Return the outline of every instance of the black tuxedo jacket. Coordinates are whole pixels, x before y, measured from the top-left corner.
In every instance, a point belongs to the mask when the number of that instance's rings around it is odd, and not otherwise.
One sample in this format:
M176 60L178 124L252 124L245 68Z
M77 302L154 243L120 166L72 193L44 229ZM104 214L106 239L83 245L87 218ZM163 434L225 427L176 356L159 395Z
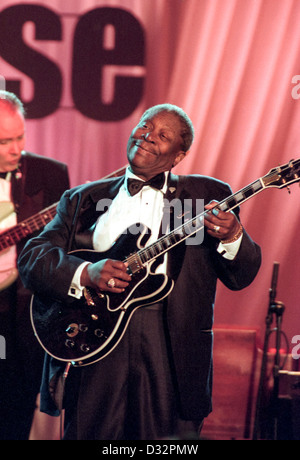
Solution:
M51 205L58 202L65 191L70 188L68 170L67 166L59 161L28 152L24 152L21 157L19 169L19 174L15 175L13 174L11 180L11 195L17 214L17 222L19 223L41 211ZM25 238L20 241L17 246L17 253L19 254L29 238ZM18 282L18 289L23 291L22 283Z
M70 188L68 172L67 166L59 161L28 152L24 152L21 157L20 166L19 170L21 174L12 176L12 198L17 210L17 220L20 222L54 203L58 202L65 191Z
M188 245L183 242L169 252L168 263L168 273L175 281L175 285L167 300L167 323L179 394L182 418L189 420L198 420L208 415L211 409L212 365L212 337L213 311L217 279L220 279L229 289L238 290L246 287L254 280L260 266L261 260L260 249L245 231L238 254L233 261L227 260L217 252L218 240L205 235L203 243L198 245ZM69 287L75 271L82 261L68 252L77 249L92 248L92 228L99 216L103 211L102 200L113 200L124 181L124 177L108 179L78 187L65 193L59 205L57 215L39 236L28 242L19 259L19 269L24 283L30 290L67 302ZM169 199L177 198L191 204L189 212L194 213L196 199L203 199L205 204L214 199L220 201L232 193L227 184L211 178L198 175L184 176L169 175ZM47 395L48 381L44 382L42 398L42 410L55 414L55 409ZM56 362L48 357L48 361L44 378L49 381L54 375ZM174 216L174 226L183 221L178 216Z
M17 174L12 173L11 182L11 199L14 205L17 215L17 224L41 211L45 208L59 201L62 195L70 186L67 166L59 161L28 152L23 152L21 158L19 168ZM29 237L22 239L17 245L17 253L19 254ZM20 280L18 280L17 287L19 291L24 289ZM37 235L37 231L30 236ZM0 294L0 304L2 301Z

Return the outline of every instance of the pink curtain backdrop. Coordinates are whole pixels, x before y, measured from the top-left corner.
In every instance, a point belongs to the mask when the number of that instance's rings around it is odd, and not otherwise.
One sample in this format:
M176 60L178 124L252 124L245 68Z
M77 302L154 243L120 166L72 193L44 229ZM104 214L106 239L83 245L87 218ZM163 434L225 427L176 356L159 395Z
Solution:
M69 166L72 186L101 178L126 164L126 143L131 130L144 110L151 105L168 102L181 106L190 116L194 123L196 138L189 155L174 171L179 174L203 174L213 176L229 183L235 192L265 174L272 168L300 156L300 92L297 87L300 78L300 0L75 0L71 1L55 0L31 0L30 5L42 5L54 11L60 18L63 29L62 39L58 41L35 40L33 23L24 24L23 37L29 46L45 55L59 66L63 76L63 91L60 106L51 116L27 120L27 149L66 162ZM258 327L263 341L273 265L275 260L280 264L277 297L286 307L283 319L283 328L291 344L292 336L300 334L300 304L299 281L300 267L299 214L300 192L298 184L290 186L291 194L286 190L272 189L264 191L241 206L241 218L245 227L262 248L263 262L259 275L250 287L240 292L231 292L219 284L215 307L215 323L247 327ZM74 106L71 94L72 45L74 29L79 17L91 10L104 6L123 9L131 13L143 27L145 35L146 57L145 67L127 68L107 68L103 99L112 97L114 74L145 76L145 85L143 97L133 113L123 120L111 122L99 122L82 115ZM8 80L13 78L21 80L21 95L25 103L32 98L34 86L29 77L5 61L0 54L0 74ZM12 0L2 0L0 12L10 6L23 4Z

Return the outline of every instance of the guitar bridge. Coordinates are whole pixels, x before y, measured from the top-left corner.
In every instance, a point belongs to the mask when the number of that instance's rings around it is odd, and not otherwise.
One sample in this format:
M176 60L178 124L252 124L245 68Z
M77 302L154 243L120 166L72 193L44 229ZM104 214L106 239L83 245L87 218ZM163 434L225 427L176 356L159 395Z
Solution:
M92 292L88 289L90 288L84 288L83 291L84 296L88 305L90 306L94 306L96 305L94 299ZM106 296L98 290L96 293L99 298L102 299Z

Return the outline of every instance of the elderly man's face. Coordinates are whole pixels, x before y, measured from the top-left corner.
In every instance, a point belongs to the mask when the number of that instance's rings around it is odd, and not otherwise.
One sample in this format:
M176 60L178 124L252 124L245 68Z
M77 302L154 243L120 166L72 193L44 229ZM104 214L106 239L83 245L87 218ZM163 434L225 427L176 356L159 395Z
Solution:
M3 172L13 171L17 167L21 157L21 153L25 145L25 124L23 115L18 111L13 110L6 104L0 101L0 171Z
M129 139L127 149L127 155L132 171L137 175L146 180L164 171L168 171L182 160L186 154L182 149L182 137L180 135L182 128L179 118L172 112L162 111L154 115L147 119L145 118L134 128Z

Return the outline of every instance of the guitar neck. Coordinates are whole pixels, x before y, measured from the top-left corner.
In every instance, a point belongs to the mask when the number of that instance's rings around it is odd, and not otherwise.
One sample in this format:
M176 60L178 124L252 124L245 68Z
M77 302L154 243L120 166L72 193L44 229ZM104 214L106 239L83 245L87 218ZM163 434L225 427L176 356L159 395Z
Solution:
M0 234L0 250L3 250L17 243L26 237L41 229L49 222L53 219L56 212L56 208L59 203L55 203L36 214L32 216L18 224L12 227Z
M180 243L190 237L204 228L203 221L207 213L212 211L210 209L199 214L167 234L161 237L154 243L140 250L135 254L133 254L125 261L129 263L130 270L135 271L135 267L138 267L158 258L161 255L167 252ZM244 188L233 194L217 204L216 207L225 212L229 212L266 188L264 178L260 178Z
M220 202L217 206L220 209L225 212L228 212L236 208L255 195L265 189L264 183L262 179L258 179L249 185L244 188L233 194L229 197Z

